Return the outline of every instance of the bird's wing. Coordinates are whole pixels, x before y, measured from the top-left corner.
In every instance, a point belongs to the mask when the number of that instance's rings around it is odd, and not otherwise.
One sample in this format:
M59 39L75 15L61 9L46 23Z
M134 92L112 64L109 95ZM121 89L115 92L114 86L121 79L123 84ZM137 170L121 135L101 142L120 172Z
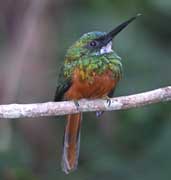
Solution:
M66 91L70 88L71 84L71 79L69 78L64 78L63 71L63 65L60 69L58 84L56 90L55 94L54 101L62 101L63 99L63 97Z
M59 83L56 89L54 101L59 101L63 100L63 97L66 91L70 88L71 84L71 80L67 79Z

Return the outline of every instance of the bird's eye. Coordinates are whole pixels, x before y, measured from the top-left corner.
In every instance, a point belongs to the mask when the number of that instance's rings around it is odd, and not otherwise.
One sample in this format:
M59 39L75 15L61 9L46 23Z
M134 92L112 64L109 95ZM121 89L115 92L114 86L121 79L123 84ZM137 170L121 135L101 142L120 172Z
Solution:
M91 47L96 47L98 44L98 42L96 41L91 41L90 44Z

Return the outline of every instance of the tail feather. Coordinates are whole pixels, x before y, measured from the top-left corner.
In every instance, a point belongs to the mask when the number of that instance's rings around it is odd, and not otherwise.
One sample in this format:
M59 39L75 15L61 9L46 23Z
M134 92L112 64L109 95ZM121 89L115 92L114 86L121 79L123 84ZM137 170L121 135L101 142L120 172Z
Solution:
M65 130L63 146L62 166L63 171L68 174L69 172L74 170L77 168L79 152L80 142L80 137L81 119L81 113L79 113L77 114L68 115L67 118L67 122Z

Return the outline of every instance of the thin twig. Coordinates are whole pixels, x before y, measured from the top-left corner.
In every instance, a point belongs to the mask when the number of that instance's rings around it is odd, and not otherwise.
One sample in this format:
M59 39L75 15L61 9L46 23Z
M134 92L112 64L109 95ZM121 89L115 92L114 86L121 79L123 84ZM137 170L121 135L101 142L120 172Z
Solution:
M138 94L132 95L113 98L111 98L111 102L110 107L108 104L106 100L99 99L95 100L85 100L85 99L78 101L79 105L79 108L76 107L73 101L54 102L50 102L33 104L16 104L4 105L0 105L0 118L13 118L30 117L51 116L58 116L62 115L78 113L79 112L104 111L108 111L126 109L134 108L160 102L171 101L171 86L167 86L169 87L166 87Z

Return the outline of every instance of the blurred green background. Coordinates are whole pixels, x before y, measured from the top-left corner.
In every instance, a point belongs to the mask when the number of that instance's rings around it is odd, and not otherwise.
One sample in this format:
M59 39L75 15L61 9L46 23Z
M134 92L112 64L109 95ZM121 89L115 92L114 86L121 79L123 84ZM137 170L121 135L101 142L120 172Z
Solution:
M171 73L171 0L165 0L77 0L8 0L4 1L0 0L0 99L1 104L16 103L31 103L52 101L57 83L59 64L63 62L64 56L68 47L84 33L95 30L102 31L108 31L117 25L138 13L144 14L114 39L114 48L122 60L124 68L124 75L116 90L115 96L126 95L142 92L170 85ZM89 180L97 179L102 180L106 179L129 180L171 180L171 140L171 105L169 102L157 104L135 109L113 112L107 112L98 120L93 112L84 114L84 120L82 126L80 156L78 170L66 176L61 170L60 163L62 151L62 141L65 122L63 117L39 118L32 119L0 120L0 179L5 180L44 180L63 179L78 180L76 179Z

